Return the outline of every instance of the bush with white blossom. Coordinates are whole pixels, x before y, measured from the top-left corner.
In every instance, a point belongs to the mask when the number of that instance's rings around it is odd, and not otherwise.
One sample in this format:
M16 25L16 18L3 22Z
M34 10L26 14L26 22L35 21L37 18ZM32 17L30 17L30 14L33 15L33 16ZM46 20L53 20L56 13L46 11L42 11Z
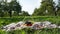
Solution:
M23 29L29 27L29 28L37 30L39 29L48 28L60 28L60 26L58 26L55 24L50 24L52 23L48 21L40 22L35 22L31 25L33 26L28 26L24 23L26 22L21 21L17 23L12 23L5 26L3 26L3 30L9 31L14 30L20 29L18 30Z

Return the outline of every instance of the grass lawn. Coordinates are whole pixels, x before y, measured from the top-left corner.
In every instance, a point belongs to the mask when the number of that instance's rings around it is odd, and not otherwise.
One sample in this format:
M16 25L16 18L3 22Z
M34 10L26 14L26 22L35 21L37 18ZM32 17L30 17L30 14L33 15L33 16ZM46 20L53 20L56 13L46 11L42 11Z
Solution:
M38 22L43 21L49 21L55 24L60 25L60 17L52 16L21 16L17 17L10 17L12 18L9 17L5 18L7 17L0 18L0 28L3 26L4 26L11 23L16 23L20 21L23 21L30 20L34 22L37 21L37 22L40 21ZM47 29L37 30L33 30L28 28L26 29L18 30L6 32L7 31L3 31L0 29L0 34L60 34L60 29L55 28L57 29Z

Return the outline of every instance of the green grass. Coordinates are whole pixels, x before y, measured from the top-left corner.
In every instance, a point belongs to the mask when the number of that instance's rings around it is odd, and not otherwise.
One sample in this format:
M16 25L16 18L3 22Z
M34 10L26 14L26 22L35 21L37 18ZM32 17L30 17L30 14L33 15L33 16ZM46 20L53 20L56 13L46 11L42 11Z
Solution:
M20 17L16 16L18 17L13 17L9 18L11 17L6 17L0 18L0 27L1 27L8 24L13 23L13 22L16 23L20 21L23 21L30 20L34 22L37 21L37 22L40 21L49 21L55 24L60 25L60 17L54 16L18 16ZM0 34L60 34L60 29L55 28L57 29L48 29L36 30L29 29L25 28L27 29L18 30L6 32L7 31L2 31L0 28Z
M0 26L2 26L12 23L16 23L20 21L23 21L30 20L34 22L35 21L40 21L38 22L43 21L49 21L55 24L60 25L60 17L52 16L20 16L18 17L13 17L9 18L11 17L6 17L0 18Z
M60 24L60 17L54 16L25 16L23 20L23 21L27 20L36 21L40 21L38 22L43 21L49 21L56 24Z
M23 29L21 30L16 30L7 32L5 31L0 30L0 34L60 34L60 29L45 29L39 30L27 29Z

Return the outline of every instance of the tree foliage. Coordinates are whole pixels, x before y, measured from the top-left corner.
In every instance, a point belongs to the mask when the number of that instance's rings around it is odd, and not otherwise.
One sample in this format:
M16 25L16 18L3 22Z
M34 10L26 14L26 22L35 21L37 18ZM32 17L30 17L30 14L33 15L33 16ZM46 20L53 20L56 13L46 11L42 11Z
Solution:
M28 12L24 11L22 11L21 16L30 16Z
M60 0L58 0L57 9L57 15L60 16Z
M8 11L6 12L8 12L10 17L12 17L12 11L18 12L17 13L18 16L20 12L21 14L21 8L22 10L20 3L19 5L19 1L18 3L17 0L12 1L14 0L10 1L12 2L7 2L7 0L6 0L2 2L0 2L0 10L2 11L0 11L0 15L4 14L2 13L1 12L5 11L4 12Z
M37 16L55 16L55 12L56 14L54 4L53 0L42 0L41 5L38 9L35 9L33 15L35 16L39 15Z

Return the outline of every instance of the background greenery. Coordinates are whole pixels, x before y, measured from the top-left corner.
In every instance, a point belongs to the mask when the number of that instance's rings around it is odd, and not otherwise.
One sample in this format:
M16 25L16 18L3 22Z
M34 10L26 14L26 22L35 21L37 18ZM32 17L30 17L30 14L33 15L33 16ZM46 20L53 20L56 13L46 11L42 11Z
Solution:
M22 7L19 3L19 2L16 1L18 0L12 0L11 2L7 2L7 0L4 1L5 0L0 1L0 33L1 34L60 34L60 29L56 28L57 29L46 29L48 28L40 30L35 30L28 28L20 30L9 31L9 32L4 31L1 29L3 25L4 26L7 25L11 23L16 23L20 21L22 21L31 20L34 24L34 22L47 21L51 21L49 22L53 23L57 25L60 25L60 0L58 0L57 4L58 2L58 5L56 5L56 3L52 0L42 0L41 5L39 8L35 8L34 12L31 16L27 13L29 12L23 11L22 12Z

